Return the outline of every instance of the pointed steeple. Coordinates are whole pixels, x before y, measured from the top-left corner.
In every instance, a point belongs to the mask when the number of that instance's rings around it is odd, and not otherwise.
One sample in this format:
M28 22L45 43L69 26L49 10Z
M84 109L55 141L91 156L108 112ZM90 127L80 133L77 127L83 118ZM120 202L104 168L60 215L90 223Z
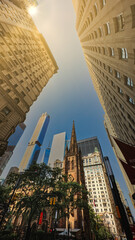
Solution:
M73 122L72 131L70 143L70 153L73 152L73 154L76 150L77 152L77 143L76 138L75 125L73 120Z

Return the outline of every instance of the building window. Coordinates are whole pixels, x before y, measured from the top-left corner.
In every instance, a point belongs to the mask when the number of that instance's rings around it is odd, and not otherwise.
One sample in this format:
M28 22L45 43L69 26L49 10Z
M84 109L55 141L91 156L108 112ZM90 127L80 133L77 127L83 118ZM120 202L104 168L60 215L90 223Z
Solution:
M105 54L105 47L102 47L102 50L104 56Z
M107 49L109 50L109 54L110 56L114 56L114 48L110 47Z
M99 31L99 35L101 38L103 34L102 33L102 28L100 26Z
M106 0L100 0L100 7L103 8L106 4Z
M135 103L134 99L128 96L128 101L133 105L135 105Z
M103 4L104 7L106 4L106 0L102 0Z
M122 96L123 94L123 93L122 89L118 87L118 91Z
M120 79L120 72L116 71L116 78Z
M8 80L12 79L12 76L9 74L8 74L5 76L9 79Z
M72 171L74 168L74 160L72 160Z
M120 49L119 50L120 58L122 59L126 59L124 60L128 59L128 53L126 48L122 48Z
M24 98L26 96L24 92L22 91L21 93Z
M111 47L111 56L112 56L116 55L114 53L114 48Z
M133 88L133 82L132 78L125 76L125 81L126 85L132 88Z
M93 16L91 11L90 14L91 21L93 21Z
M70 161L68 161L68 170L70 170Z
M112 72L113 72L111 67L109 65L108 69L109 67L109 73L112 74Z
M121 31L124 29L125 22L124 21L123 13L122 13L116 17L116 22L117 20L116 25L116 29L115 30L116 32Z
M17 105L19 102L20 102L18 98L15 98L14 100Z
M8 107L4 107L2 110L3 113L7 116L11 111Z
M110 27L110 23L108 22L104 25L105 27L105 34L108 35L111 33Z
M97 3L95 3L94 8L95 16L97 16Z
M17 76L19 75L17 71L14 71L14 75Z
M131 5L131 9L132 19L132 28L134 28L135 26L135 4L133 5Z

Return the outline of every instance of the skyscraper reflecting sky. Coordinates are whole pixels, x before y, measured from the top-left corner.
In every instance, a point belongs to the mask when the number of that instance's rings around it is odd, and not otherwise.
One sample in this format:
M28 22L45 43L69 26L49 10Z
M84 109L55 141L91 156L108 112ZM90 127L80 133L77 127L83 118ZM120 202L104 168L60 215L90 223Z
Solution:
M20 173L22 171L31 165L32 163L37 162L41 147L42 144L46 133L50 118L50 116L46 113L44 113L40 118L37 124L31 139L26 150L22 160L20 164L19 169Z

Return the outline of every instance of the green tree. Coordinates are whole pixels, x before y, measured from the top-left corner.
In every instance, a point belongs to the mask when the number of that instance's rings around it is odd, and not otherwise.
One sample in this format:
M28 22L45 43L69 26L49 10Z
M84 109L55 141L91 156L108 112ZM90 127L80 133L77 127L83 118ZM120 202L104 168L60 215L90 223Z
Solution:
M100 216L96 214L95 213L92 207L90 205L89 207L90 223L91 229L94 234L94 235L96 238L96 240L102 240L113 239L113 236L112 235L104 225L102 220Z
M27 170L21 174L11 174L8 179L7 182L13 189L17 182L18 186L15 193L14 198L14 208L12 214L15 216L14 225L16 225L19 216L22 216L22 222L20 226L27 225L26 237L25 239L29 240L30 234L31 224L33 220L37 220L41 212L45 209L49 210L52 217L52 223L57 209L59 219L60 218L65 217L69 217L70 213L77 207L84 208L88 207L86 199L86 191L84 187L75 182L68 182L66 176L62 176L60 169L56 168L52 169L44 164L34 164ZM56 205L50 205L50 198L55 197L56 201ZM74 197L76 194L77 198ZM66 210L66 216L65 213L65 208Z
M34 164L27 170L22 174L12 174L10 175L8 180L6 181L11 185L15 185L16 182L19 178L19 184L18 188L16 192L16 204L14 210L14 214L16 217L16 221L17 223L17 219L21 214L22 218L22 225L23 225L27 222L28 227L27 230L26 235L26 239L29 239L30 233L30 228L32 220L38 216L39 216L41 211L45 208L50 207L50 196L55 196L55 194L54 189L57 181L59 181L60 175L59 177L60 172L61 171L57 169L53 170L49 167L44 164Z

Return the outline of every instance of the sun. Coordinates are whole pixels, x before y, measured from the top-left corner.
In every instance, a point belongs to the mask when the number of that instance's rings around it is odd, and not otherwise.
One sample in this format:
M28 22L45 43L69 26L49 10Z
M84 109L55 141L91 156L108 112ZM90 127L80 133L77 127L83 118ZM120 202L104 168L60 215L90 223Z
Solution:
M28 10L29 14L31 15L35 15L37 11L37 8L33 6L31 6Z

